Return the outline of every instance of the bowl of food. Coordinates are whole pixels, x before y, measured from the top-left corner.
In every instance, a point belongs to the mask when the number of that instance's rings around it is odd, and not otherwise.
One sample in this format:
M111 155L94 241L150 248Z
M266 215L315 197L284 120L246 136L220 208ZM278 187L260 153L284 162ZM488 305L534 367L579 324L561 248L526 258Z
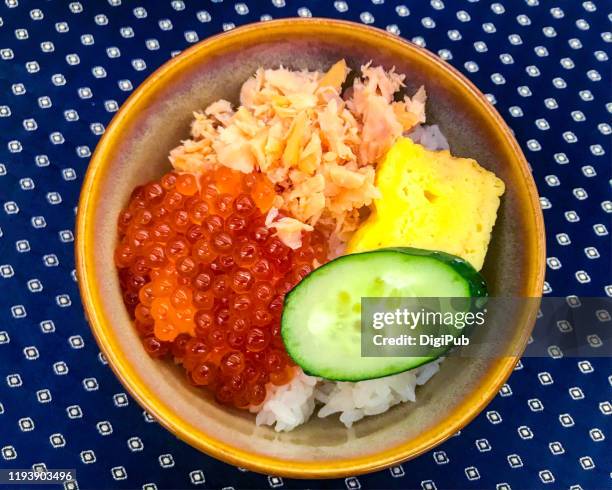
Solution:
M193 446L222 460L265 473L305 478L342 476L373 471L416 456L451 436L480 412L509 376L533 326L534 314L527 308L516 310L507 328L508 342L496 356L404 358L362 358L357 329L360 298L370 296L473 296L538 297L543 290L544 231L537 193L527 164L510 130L483 95L464 77L429 52L382 31L351 23L321 19L288 19L246 26L203 41L161 66L130 96L109 125L90 162L78 207L76 254L80 291L91 328L112 369L131 394L166 428Z

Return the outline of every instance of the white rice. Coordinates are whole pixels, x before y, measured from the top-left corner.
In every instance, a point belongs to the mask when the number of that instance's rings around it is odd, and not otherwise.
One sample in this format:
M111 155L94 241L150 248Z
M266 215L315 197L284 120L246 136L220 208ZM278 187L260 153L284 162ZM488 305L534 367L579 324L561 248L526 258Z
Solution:
M322 418L336 413L340 414L339 419L346 427L350 427L355 422L367 416L380 414L385 412L393 406L402 402L416 402L416 386L424 383L439 370L439 361L435 361L420 368L383 378L356 382L322 382L315 391L315 399L323 404L322 408L318 411L318 417Z
M280 386L268 384L266 400L259 406L250 408L251 412L257 413L256 420L256 425L275 425L275 431L289 431L302 424L310 418L315 408L315 387L320 379L305 374L298 368L296 374L288 384Z
M339 419L347 428L364 417L383 413L399 403L416 401L416 387L424 384L439 371L439 365L443 359L439 359L415 369L383 378L354 382L336 382L323 380L306 375L300 369L290 383L279 387L270 386L268 397L262 405L251 408L251 412L257 412L256 425L275 425L275 431L289 431L306 422L319 405L317 416L323 418L339 413Z
M447 140L437 125L418 125L413 130L406 134L414 143L420 144L432 151L441 150L449 150L449 145Z
M277 432L289 431L306 422L315 410L317 403L320 407L316 416L323 418L339 413L339 419L347 428L364 417L383 413L399 403L416 401L416 387L424 384L439 371L443 357L415 369L383 378L354 382L333 382L306 375L300 368L290 383L280 386L268 385L268 394L266 399L260 406L250 408L256 414L256 425L274 425ZM420 144L431 150L449 150L448 142L437 125L420 125L406 135L416 143ZM332 256L341 255L344 245L339 243L330 246Z

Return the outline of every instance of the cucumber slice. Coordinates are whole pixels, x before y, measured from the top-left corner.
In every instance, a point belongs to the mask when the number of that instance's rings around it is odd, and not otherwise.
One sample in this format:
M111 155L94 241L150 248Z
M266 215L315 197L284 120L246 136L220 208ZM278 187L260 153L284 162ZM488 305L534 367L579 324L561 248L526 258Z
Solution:
M361 297L391 297L440 298L483 297L487 295L486 283L480 274L466 261L447 253L409 248L389 248L342 256L320 267L306 277L286 295L282 317L281 333L287 351L294 361L308 374L338 381L356 381L383 377L418 367L437 358L450 348L433 350L430 355L419 357L361 357ZM457 336L462 330L452 328ZM420 334L418 325L413 333Z

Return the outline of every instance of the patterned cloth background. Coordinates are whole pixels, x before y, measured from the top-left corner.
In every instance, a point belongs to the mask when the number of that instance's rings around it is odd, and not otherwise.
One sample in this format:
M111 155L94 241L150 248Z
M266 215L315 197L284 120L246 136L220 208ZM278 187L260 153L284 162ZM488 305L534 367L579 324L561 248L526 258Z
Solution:
M515 132L533 169L546 222L549 254L545 294L612 296L610 260L610 113L612 109L609 61L611 6L610 1L546 0L366 0L342 1L322 0L168 1L92 0L79 2L2 0L0 14L0 468L24 468L36 465L51 468L76 468L78 483L66 488L364 488L498 488L612 488L612 361L608 359L524 359L495 399L477 419L449 441L417 459L378 473L338 480L305 482L255 474L220 463L177 440L149 417L124 390L105 363L85 321L75 280L73 248L76 202L90 155L114 112L147 75L179 51L210 35L250 22L288 16L327 16L375 25L427 47L466 74L490 99Z

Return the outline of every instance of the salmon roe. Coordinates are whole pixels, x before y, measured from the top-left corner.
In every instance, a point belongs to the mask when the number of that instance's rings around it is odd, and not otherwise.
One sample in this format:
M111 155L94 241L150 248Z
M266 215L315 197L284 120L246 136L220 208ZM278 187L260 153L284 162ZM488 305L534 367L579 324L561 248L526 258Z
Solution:
M167 173L162 178L135 189L126 208L120 214L118 220L119 239L114 258L118 271L124 301L147 353L156 358L172 357L185 368L188 378L194 385L209 388L220 403L242 408L262 403L266 396L266 386L285 384L291 380L295 367L285 350L280 333L280 321L284 295L312 270L314 259L323 264L327 259L327 240L319 230L303 232L301 249L293 250L282 243L271 228L265 227L265 217L275 198L274 186L263 174L243 174L224 167L198 178L190 174Z

